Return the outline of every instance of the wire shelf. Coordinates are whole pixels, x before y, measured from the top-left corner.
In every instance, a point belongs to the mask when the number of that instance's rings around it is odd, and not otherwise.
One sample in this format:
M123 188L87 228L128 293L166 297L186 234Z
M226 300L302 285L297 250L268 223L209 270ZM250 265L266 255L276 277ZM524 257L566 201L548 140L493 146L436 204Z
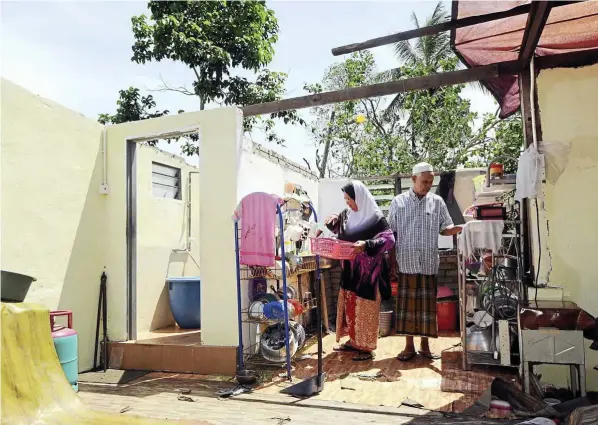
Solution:
M243 281L259 278L263 278L273 280L281 280L283 277L283 268L279 259L275 267L249 266L241 266L240 271L240 279ZM286 277L289 278L297 276L301 274L310 273L316 270L317 264L315 260L311 260L294 266L286 264Z

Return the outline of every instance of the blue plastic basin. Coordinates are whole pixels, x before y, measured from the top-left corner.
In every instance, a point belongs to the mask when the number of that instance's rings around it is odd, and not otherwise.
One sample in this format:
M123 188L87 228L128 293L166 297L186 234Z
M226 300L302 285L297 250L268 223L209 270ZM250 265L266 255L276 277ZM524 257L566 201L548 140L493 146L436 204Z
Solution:
M201 312L200 277L174 277L165 279L168 286L170 307L175 320L181 329L197 329L201 328Z

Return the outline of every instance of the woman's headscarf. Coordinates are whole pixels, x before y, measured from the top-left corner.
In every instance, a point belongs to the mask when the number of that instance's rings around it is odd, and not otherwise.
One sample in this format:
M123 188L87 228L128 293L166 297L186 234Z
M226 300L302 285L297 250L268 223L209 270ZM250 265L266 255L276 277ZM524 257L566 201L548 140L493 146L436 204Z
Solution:
M349 211L348 217L345 228L347 232L352 233L362 231L378 222L384 216L372 195L363 183L359 181L353 181L342 188L343 192L347 193L356 203L358 211Z

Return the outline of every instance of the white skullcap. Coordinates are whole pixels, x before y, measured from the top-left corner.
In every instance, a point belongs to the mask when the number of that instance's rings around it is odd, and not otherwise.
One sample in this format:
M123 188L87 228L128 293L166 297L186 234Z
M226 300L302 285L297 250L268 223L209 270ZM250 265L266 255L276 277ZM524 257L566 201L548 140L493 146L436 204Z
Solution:
M422 162L415 165L412 170L412 175L415 176L425 172L432 172L433 174L433 167L429 164L425 162Z

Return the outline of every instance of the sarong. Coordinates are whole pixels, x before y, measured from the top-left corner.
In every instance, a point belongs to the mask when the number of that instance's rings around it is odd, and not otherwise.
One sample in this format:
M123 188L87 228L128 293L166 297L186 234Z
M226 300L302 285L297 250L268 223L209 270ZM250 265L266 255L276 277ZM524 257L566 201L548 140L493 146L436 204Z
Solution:
M428 337L436 338L438 336L436 311L437 303L437 282L436 275L419 275L400 274L399 278L395 312L396 316L395 325L395 331L397 335Z

